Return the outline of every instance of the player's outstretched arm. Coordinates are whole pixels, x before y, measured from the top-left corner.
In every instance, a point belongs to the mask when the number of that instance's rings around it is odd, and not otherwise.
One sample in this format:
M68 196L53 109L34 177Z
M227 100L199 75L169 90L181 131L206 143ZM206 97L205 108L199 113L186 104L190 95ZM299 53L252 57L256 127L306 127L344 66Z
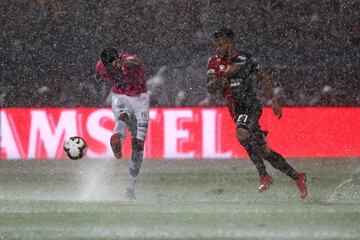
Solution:
M278 102L274 94L273 86L271 81L268 78L264 71L260 70L259 71L257 74L257 77L260 82L260 84L265 93L270 101L271 106L275 115L276 116L280 119L282 115L282 112L281 107Z

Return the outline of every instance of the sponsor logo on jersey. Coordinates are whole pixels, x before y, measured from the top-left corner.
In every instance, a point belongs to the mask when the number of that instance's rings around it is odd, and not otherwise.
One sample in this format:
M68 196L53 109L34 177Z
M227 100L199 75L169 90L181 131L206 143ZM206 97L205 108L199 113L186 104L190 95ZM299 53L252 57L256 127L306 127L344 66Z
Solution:
M241 83L239 82L233 82L235 83L231 83L230 86L231 87L237 87L241 85Z
M215 74L216 73L215 69L209 69L207 72L208 76L210 74Z
M142 128L147 128L148 127L148 123L138 123L137 125L139 128L144 127Z

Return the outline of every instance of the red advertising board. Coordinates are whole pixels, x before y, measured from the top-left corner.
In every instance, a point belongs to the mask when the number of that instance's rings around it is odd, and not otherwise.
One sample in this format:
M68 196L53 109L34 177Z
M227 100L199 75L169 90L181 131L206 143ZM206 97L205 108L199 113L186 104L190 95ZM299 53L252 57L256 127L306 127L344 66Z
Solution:
M114 127L114 118L110 108L44 108L40 109L18 108L5 108L0 111L0 159L66 159L62 150L63 141L68 137L78 135L84 137L89 147L86 158L108 158L113 156L108 143ZM150 112L150 119L145 151L145 158L152 159L196 159L211 158L215 159L232 158L247 158L246 153L235 139L235 126L226 108L152 108ZM260 122L263 128L269 131L268 139L272 148L281 153L286 157L360 157L360 146L358 138L360 134L360 108L283 108L283 117L279 120L274 117L270 109L265 109ZM128 158L131 152L130 145L131 135L127 136L124 147L124 157Z

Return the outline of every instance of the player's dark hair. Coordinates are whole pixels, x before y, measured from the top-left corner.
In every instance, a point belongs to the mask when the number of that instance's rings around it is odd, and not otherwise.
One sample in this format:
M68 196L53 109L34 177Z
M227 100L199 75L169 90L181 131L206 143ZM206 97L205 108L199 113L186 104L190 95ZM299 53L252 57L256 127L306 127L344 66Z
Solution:
M232 29L228 28L224 27L226 28L222 28L214 32L212 36L213 38L214 39L222 37L224 37L232 39L234 38L234 31L233 33Z
M112 62L118 58L118 53L117 49L113 48L107 48L103 50L101 54L101 59L102 63L106 66L110 65Z

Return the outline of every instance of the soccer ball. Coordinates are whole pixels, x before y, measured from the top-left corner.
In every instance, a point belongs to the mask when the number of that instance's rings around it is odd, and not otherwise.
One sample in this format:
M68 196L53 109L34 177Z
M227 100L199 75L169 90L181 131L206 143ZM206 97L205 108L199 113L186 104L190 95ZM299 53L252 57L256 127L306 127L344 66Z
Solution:
M87 145L85 141L82 137L76 136L72 136L74 137L69 137L65 142L63 148L68 158L72 160L78 160L82 158L86 155L87 149Z

